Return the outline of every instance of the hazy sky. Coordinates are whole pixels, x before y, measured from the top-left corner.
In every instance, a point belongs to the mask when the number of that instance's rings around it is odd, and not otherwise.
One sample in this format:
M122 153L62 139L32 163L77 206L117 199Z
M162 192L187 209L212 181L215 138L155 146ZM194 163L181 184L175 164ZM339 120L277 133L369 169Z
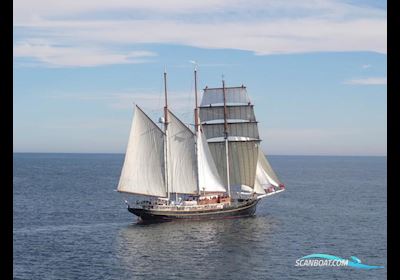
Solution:
M254 104L264 151L268 154L293 155L386 155L387 125L386 48L386 1L290 0L205 0L201 1L167 0L162 1L102 0L70 1L64 0L14 0L14 152L114 152L125 153L135 101L155 120L162 114L163 98L163 70L167 66L171 109L187 123L192 123L194 98L193 65L188 61L195 60L199 65L199 88L220 86L222 73L228 86L245 85Z

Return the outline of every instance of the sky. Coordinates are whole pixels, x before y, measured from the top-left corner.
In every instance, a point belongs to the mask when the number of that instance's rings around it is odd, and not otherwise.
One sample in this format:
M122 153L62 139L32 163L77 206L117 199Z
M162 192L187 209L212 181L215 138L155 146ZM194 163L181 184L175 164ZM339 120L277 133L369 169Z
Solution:
M194 91L193 60L198 64L198 89L221 86L223 76L227 87L245 85L254 105L264 152L270 155L356 155L386 156L387 150L387 51L387 1L293 0L210 0L196 1L174 0L155 1L117 0L87 0L83 1L59 0L14 0L13 131L14 152L125 153L135 103L140 105L155 122L162 115L163 99L163 71L167 68L169 101L170 109L187 124L193 124Z

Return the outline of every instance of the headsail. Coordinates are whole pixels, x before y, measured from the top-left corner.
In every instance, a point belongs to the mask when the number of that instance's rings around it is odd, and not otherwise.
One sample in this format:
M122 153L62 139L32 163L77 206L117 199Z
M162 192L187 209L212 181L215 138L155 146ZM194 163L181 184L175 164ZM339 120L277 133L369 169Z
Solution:
M282 184L273 170L266 157L260 149L259 151L258 166L260 166L260 173L262 173L263 174L257 177L264 177L266 180L263 179L262 181L267 182L272 185L278 187Z
M169 191L175 193L180 193L193 194L197 193L196 161L195 148L195 134L171 112L168 110L168 153L167 159L168 161L168 169Z
M257 165L256 176L254 187L255 192L260 194L264 194L266 189L276 186L277 187L281 184L277 177L275 173L272 169L268 161L260 148L259 153Z
M118 191L145 195L165 197L166 193L164 170L164 134L160 128L136 105L126 153L121 175L118 186Z

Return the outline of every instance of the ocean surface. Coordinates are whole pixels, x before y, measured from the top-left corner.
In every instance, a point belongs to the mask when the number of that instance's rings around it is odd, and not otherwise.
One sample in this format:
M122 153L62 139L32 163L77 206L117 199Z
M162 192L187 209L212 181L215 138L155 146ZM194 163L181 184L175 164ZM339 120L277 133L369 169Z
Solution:
M262 200L259 204L254 217L228 220L181 222L145 225L137 224L134 216L127 211L123 195L115 191L123 161L123 154L21 154L14 154L13 189L13 279L241 279L387 279L387 194L386 157L269 156L269 161L280 178L286 186L286 191ZM385 266L383 269L363 270L350 267L295 267L297 259L313 253L332 254L346 259L356 255L364 264Z

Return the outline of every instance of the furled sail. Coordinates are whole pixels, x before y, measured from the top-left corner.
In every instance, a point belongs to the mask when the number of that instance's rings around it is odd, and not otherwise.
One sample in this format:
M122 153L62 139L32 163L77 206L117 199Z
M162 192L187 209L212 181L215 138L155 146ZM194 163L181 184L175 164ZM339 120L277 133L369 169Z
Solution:
M246 185L253 188L255 181L260 139L259 136L257 124L254 113L253 107L247 94L247 89L244 86L240 87L212 88L205 88L200 108L200 118L209 146L220 176L227 185L226 172L226 162L224 132L224 91L225 89L226 113L228 137L230 180L230 185Z
M167 134L168 140L168 154L167 158L168 162L167 166L168 174L168 187L170 192L177 193L193 194L197 192L196 162L195 145L195 134L171 112L168 109L168 130Z
M203 191L207 192L226 192L226 189L223 184L219 175L212 156L208 146L207 141L201 128L197 135L197 145L198 167L199 185L199 189L202 193Z
M166 191L164 175L165 171L164 160L164 134L160 128L137 106L136 106L131 129L123 167L118 186L118 191L137 194L165 197Z

